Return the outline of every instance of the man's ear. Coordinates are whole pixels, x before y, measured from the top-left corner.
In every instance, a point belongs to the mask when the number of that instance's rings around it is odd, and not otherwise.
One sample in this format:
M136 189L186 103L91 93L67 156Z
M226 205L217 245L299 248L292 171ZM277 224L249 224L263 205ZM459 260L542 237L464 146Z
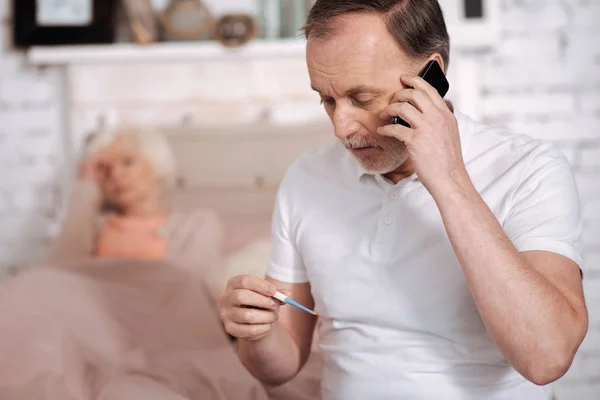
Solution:
M437 61L438 63L441 67L445 74L446 72L446 67L443 60L442 56L438 53L434 53L428 58L425 64L433 60Z

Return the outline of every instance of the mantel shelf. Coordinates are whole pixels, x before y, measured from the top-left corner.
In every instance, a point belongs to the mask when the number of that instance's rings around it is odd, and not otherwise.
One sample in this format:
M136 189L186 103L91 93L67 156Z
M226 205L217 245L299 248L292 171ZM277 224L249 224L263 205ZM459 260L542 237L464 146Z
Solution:
M139 45L131 43L123 43L103 45L49 46L32 47L28 52L28 61L35 65L59 65L166 62L206 61L221 60L238 61L246 59L275 58L304 58L306 43L304 39L279 39L277 40L255 40L242 47L236 48L227 48L215 41L193 42L164 42L147 45ZM449 27L453 51L467 51L484 49L494 44L497 39L497 29L484 28L481 24L472 24L466 23L459 26Z
M124 43L101 45L58 46L44 46L32 47L28 53L29 62L35 65L57 65L123 63L170 62L213 60L227 60L238 61L242 59L272 58L274 57L283 58L287 57L298 58L304 57L305 51L305 41L296 39L282 39L280 40L254 40L245 46L237 48L228 48L215 41L195 42L164 42L147 45L139 45L131 43Z

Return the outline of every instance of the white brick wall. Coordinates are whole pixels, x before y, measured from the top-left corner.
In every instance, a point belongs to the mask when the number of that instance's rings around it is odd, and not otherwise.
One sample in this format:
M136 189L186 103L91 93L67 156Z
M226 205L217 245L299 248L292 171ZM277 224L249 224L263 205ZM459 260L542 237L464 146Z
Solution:
M0 10L0 277L15 268L41 259L47 247L52 230L56 225L56 207L59 203L58 178L62 160L60 77L58 71L47 69L34 69L27 66L23 55L11 49L10 16L9 1L1 1Z
M584 400L600 399L600 39L600 3L589 0L502 0L502 43L490 54L484 57L484 107L486 119L495 123L505 123L521 132L556 142L570 159L577 176L585 220L584 240L586 245L585 265L586 275L584 282L590 315L589 333L569 373L555 385L559 399Z
M491 53L473 55L482 69L482 110L488 122L506 124L521 132L556 142L569 158L577 176L586 224L585 241L587 246L585 287L590 313L589 333L569 373L556 386L560 400L595 400L600 398L600 38L600 4L595 0L489 0L501 2L502 31L501 40ZM143 71L132 67L121 68L119 73L129 77L125 86L109 87L98 74L110 73L112 67L97 69L85 88L78 87L70 101L73 113L70 123L75 133L75 145L80 134L96 126L99 116L104 115L108 120L173 125L187 118L190 122L227 123L251 122L261 117L268 107L274 121L291 123L290 116L302 120L322 114L306 84L306 75L301 63L263 61L250 65L215 64L169 66L169 82L160 85L166 66L156 66ZM38 260L43 255L55 225L57 205L64 147L61 123L62 85L59 71L51 69L35 69L25 66L23 57L7 47L9 20L4 0L0 7L0 179L0 270ZM224 83L218 78L227 71L230 80L225 91L219 89ZM148 74L158 84L148 85L143 74ZM91 71L76 72L85 75Z

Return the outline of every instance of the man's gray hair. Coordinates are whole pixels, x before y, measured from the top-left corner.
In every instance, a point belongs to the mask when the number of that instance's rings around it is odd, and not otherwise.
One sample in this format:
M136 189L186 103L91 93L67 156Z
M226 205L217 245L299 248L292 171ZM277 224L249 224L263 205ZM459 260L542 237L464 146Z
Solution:
M438 0L317 0L311 10L306 23L303 28L304 35L308 38L326 38L336 33L338 26L336 19L341 16L356 13L376 13L382 15L389 31L399 45L409 56L425 59L435 53L440 54L444 62L444 67L447 71L449 63L450 41L443 13Z

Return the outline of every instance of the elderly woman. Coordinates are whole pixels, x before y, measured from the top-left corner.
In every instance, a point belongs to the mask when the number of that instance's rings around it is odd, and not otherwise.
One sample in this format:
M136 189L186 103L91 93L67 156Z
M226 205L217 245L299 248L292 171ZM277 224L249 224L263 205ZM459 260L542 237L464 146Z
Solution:
M219 272L222 266L219 258L223 233L216 214L209 210L184 213L169 209L164 200L165 192L174 180L176 171L174 157L165 138L157 132L143 129L121 129L93 135L87 144L87 155L81 164L62 231L55 241L48 259L44 265L29 269L16 277L0 283L0 396L4 400L110 400L143 399L176 400L202 398L220 399L268 399L265 390L236 360L234 348L228 339L218 316Z
M164 192L175 182L176 166L174 156L165 137L156 131L136 128L122 128L93 135L87 143L87 155L81 164L61 234L55 240L48 262L52 264L93 257L164 261L204 277L211 283L221 281L219 263L223 233L217 215L210 210L198 210L192 213L185 213L169 210L164 201ZM216 297L220 288L210 287Z
M223 330L216 301L221 289L215 282L221 282L219 256L222 231L215 213L203 209L186 215L169 209L163 199L164 190L175 180L175 162L164 137L153 131L119 130L95 135L88 144L88 155L82 163L62 232L56 240L47 263L0 284L0 400L125 400L136 399L159 400L313 400L319 398L320 358L314 358L295 381L278 388L265 387L246 370L237 357L235 348Z

